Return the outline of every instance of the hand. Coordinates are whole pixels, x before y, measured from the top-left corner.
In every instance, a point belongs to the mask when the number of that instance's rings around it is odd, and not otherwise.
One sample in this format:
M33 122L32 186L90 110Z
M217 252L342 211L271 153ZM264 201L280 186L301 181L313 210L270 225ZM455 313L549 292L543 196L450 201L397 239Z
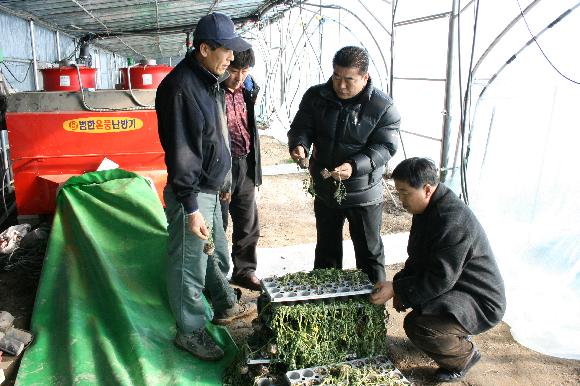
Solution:
M391 281L383 281L375 284L374 288L370 296L371 303L376 304L384 304L394 296L394 291L393 286Z
M219 195L219 199L222 201L224 201L229 204L231 201L231 192L220 192Z
M353 171L352 166L350 163L347 162L340 165L331 172L331 176L336 180L345 180L351 177Z
M400 301L397 295L394 295L393 298L393 308L398 312L403 312L407 309Z
M301 159L305 159L306 157L306 153L304 147L300 145L297 145L290 153L291 157L294 161L298 163Z
M206 225L205 220L203 216L200 211L199 211L187 216L188 222L188 230L202 240L207 240L209 236L209 231Z

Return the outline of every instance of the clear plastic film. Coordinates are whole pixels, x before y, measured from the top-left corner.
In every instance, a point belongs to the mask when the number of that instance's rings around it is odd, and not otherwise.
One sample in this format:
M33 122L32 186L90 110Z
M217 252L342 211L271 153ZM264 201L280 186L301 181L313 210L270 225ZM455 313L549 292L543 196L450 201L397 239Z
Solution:
M545 354L566 358L580 359L580 201L578 197L580 186L578 159L580 152L580 86L565 79L552 69L534 46L520 55L514 63L505 69L479 100L475 102L483 87L474 86L473 121L467 169L467 188L470 204L486 231L493 248L505 281L508 305L504 321L509 324L514 338L525 346ZM561 50L551 50L553 59L560 59L559 66L579 81L578 64L579 58L572 57ZM461 192L458 171L453 176L451 183L456 192ZM547 38L541 42L546 47L555 47L555 42Z

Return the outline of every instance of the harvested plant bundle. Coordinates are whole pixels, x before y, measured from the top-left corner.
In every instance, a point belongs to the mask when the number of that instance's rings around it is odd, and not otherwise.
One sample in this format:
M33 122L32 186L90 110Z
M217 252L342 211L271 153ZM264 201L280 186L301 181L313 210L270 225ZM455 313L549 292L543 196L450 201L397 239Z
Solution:
M408 385L409 382L401 380L402 376L397 376L398 373L388 373L378 370L378 371L372 366L365 366L361 368L357 368L345 365L339 365L335 366L331 366L328 371L328 375L318 384L321 385L348 386L397 386Z
M373 305L366 299L358 299L336 300L329 303L305 303L288 306L277 306L272 308L272 316L269 326L273 333L277 349L276 360L282 362L290 368L303 368L322 364L337 363L352 358L372 356L386 353L385 311L384 306Z

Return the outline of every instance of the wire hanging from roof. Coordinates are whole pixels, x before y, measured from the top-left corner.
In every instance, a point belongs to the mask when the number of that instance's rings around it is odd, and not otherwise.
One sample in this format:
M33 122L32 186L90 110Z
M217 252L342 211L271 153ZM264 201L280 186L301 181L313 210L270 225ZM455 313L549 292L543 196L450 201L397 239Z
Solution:
M367 31L369 34L380 54L381 59L382 59L386 74L388 79L390 71L387 65L385 57L380 44L378 43L369 27L367 25L359 16L350 10L346 8L340 6L332 5L318 5L310 4L307 2L302 2L303 5L323 8L336 9L341 9L345 11L355 17ZM389 93L388 83L385 92Z
M564 12L531 38L518 50L505 61L501 66L489 79L479 94L476 103L473 116L476 116L480 101L489 88L489 87L497 78L504 69L516 60L520 53L524 51L528 47L540 36L544 33L549 29L553 27L559 22L569 15L580 6L580 2L575 5L569 9Z
M520 10L520 13L529 33L539 49L545 59L550 65L560 76L569 81L575 84L580 84L580 82L570 78L561 72L552 62L545 53L536 38L536 37L531 30L529 25L523 13L519 0L515 0ZM571 12L573 8L577 7L580 3L579 3L574 7L569 9L559 18L554 21L555 22L547 27L550 28L558 22L559 22L561 18L566 16L570 12Z

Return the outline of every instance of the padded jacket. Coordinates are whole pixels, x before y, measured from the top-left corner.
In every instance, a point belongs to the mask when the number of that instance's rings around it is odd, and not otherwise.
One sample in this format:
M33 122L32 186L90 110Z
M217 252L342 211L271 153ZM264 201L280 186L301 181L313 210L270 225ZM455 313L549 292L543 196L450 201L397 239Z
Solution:
M224 91L219 87L223 77L218 78L201 66L195 58L193 51L172 70L163 80L157 90L155 105L157 115L159 137L164 150L168 176L168 183L187 214L198 210L197 199L198 192L213 193L229 190L228 178L231 167L231 160L225 112L225 102Z
M391 99L381 91L375 88L369 78L367 85L353 103L343 103L334 92L331 79L326 83L311 87L304 95L288 134L288 142L290 151L300 144L309 152L312 146L312 155L310 159L310 172L313 178L315 194L328 206L344 208L377 204L383 201L383 192L382 177L385 165L396 152L398 143L397 135L400 124L400 116ZM350 162L353 167L352 177L343 181L346 189L346 196L339 205L333 196L336 190L336 184L332 178L323 179L320 172L325 168L330 171L345 162Z

